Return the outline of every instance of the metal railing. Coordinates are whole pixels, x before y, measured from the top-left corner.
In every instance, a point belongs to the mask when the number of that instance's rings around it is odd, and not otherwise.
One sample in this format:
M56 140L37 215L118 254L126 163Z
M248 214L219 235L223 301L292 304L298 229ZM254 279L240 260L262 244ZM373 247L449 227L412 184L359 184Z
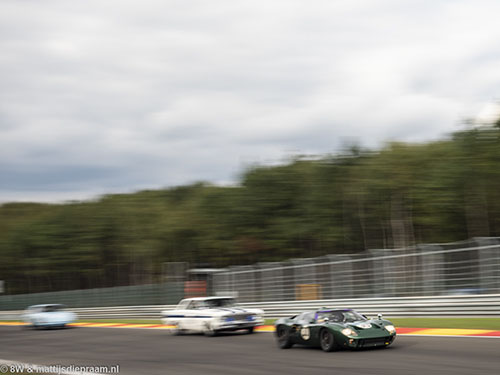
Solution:
M493 295L438 296L388 298L345 299L329 300L290 301L276 302L244 303L240 306L251 308L259 308L265 311L265 318L276 318L295 315L304 311L314 310L322 307L341 308L352 308L364 314L373 316L380 313L390 317L413 317L434 316L438 317L453 316L467 317L476 316L500 317L500 294ZM98 319L160 319L162 310L174 309L176 305L152 305L150 306L137 306L115 307L83 308L72 309L81 320ZM18 320L22 311L0 311L0 320Z

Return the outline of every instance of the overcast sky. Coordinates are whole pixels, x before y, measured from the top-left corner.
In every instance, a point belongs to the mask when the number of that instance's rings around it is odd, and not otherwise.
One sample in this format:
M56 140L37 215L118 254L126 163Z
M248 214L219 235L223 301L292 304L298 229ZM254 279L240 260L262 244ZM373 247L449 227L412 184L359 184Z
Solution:
M389 0L369 1L341 0L199 0L158 1L90 0L81 1L1 0L0 5L0 201L54 201L91 198L104 193L128 192L187 184L201 180L219 184L235 183L248 164L278 162L293 154L318 154L334 152L350 141L375 149L390 140L417 142L439 139L460 128L464 119L474 117L500 98L500 1Z

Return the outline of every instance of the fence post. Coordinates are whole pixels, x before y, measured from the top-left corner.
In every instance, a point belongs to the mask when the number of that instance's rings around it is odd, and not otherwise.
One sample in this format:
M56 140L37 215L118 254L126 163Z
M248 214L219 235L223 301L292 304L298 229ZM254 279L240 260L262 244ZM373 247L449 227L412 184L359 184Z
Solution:
M421 266L421 279L422 291L424 295L436 295L443 291L443 288L445 279L444 258L442 253L440 253L441 247L437 245L424 244L417 246L420 252Z
M478 259L479 261L479 268L478 272L479 276L479 285L480 293L500 293L500 246L498 238L483 238L474 238L479 246L484 246L499 245L495 247L484 249L479 249Z
M184 282L186 281L186 277L188 266L188 262L164 262L162 265L162 273L163 293L164 303L169 304L173 304L179 302L184 296Z
M330 262L329 267L329 287L327 290L327 298L351 298L353 295L353 289L352 258L348 255L329 254L324 257Z
M253 302L255 299L255 267L246 265L244 266L234 266L230 268L233 273L234 286L234 290L238 293L238 300L242 302Z
M374 277L373 284L374 288L373 292L375 297L391 296L395 295L394 276L394 271L397 267L393 258L389 258L386 256L394 255L394 251L390 249L374 249L366 251L372 256L372 270Z
M284 264L280 262L263 262L258 264L260 269L260 301L279 301L284 300L285 293L284 292L284 283L283 268Z
M290 260L293 266L293 289L295 292L295 299L300 300L308 300L321 299L322 294L320 286L317 282L315 259L311 258L298 258Z

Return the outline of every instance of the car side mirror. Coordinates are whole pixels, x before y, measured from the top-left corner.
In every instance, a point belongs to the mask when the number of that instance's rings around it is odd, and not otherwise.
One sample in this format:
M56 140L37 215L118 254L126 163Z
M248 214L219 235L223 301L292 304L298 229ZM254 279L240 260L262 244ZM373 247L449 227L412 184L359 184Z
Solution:
M378 313L380 314L377 314L377 317L380 321L382 318L382 314Z

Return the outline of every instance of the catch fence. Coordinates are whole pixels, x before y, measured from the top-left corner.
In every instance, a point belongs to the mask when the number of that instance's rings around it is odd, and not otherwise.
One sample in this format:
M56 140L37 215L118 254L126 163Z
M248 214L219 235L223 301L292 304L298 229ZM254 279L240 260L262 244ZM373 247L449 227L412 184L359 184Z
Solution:
M155 284L15 295L0 295L0 310L21 310L30 305L42 303L61 303L73 308L158 305L175 304L184 297L199 293L237 296L241 303L257 303L291 301L311 301L353 299L467 295L500 295L500 238L475 238L470 240L456 243L423 245L402 249L391 249L369 250L359 254L328 255L315 258L294 259L283 262L262 263L211 270L204 281L199 279L200 272L193 281L186 264L172 263L164 265L164 282Z
M362 254L350 255L329 255L317 258L295 259L285 262L261 263L249 266L240 266L230 267L214 275L213 288L217 294L225 294L236 295L241 302L285 301L354 298L453 295L476 294L491 294L500 293L500 244L497 238L476 238L468 241L448 244L419 245L411 248L391 250L370 250Z

